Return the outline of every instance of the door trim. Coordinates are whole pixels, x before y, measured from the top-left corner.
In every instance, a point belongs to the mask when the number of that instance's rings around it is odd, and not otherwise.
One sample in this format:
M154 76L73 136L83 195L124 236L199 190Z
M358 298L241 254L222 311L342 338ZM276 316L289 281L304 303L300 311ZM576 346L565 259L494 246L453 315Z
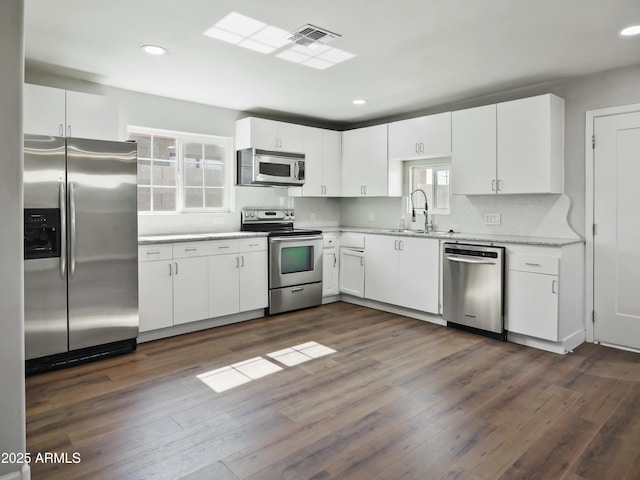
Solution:
M592 319L592 313L594 309L594 256L595 250L593 230L591 226L594 222L595 183L594 168L595 151L592 147L592 138L595 133L594 129L595 119L601 117L640 112L640 103L587 111L586 113L585 146L585 214L586 218L585 229L586 244L585 259L585 314L586 336L587 342L594 343L594 325Z

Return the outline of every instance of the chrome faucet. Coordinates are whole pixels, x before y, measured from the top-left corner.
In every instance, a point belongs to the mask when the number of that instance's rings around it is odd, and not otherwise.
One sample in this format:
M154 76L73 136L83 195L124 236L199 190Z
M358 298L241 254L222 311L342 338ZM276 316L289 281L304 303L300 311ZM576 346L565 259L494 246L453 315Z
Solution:
M416 217L415 211L415 207L413 201L413 196L416 192L420 192L423 194L425 201L424 212L425 218L424 231L429 233L432 229L433 225L429 220L428 211L428 202L426 194L423 189L417 189L410 193L411 204L412 206L412 221L415 221Z

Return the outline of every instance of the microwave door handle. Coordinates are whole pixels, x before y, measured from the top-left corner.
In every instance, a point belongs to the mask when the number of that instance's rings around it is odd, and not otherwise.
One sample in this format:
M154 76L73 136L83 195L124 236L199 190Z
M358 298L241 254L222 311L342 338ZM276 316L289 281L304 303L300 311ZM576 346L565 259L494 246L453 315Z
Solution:
M59 198L60 220L60 228L61 238L65 238L66 234L66 196L65 181L60 181L59 186ZM66 244L60 246L60 277L64 279L66 275L66 265L67 261L66 248Z
M294 179L297 180L299 179L299 164L296 160L294 163Z

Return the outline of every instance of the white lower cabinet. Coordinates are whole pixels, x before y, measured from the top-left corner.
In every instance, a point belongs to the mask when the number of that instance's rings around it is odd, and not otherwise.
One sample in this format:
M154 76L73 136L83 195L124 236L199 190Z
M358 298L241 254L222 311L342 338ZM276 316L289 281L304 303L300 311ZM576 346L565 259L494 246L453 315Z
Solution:
M256 248L264 248L257 251L248 251L239 243L235 244L234 253L210 256L208 260L209 284L209 317L217 317L267 307L268 303L268 286L266 244L265 240L249 242Z
M339 265L340 274L339 285L340 292L360 298L364 298L365 273L364 252L359 250L354 250L346 248L340 248Z
M185 242L169 244L139 246L139 301L140 331L144 332L267 307L268 303L267 242L264 238Z
M323 276L322 293L323 297L333 296L339 294L339 275L338 244L337 234L332 233L325 233L323 236Z
M584 325L582 283L583 247L582 243L560 247L509 246L507 250L506 293L506 306L505 325L508 332L566 345L565 351L584 341Z
M181 244L174 244L173 296L174 300L174 325L192 322L209 318L208 281L207 259L205 255L196 256L199 252L190 253L188 249L198 247L185 247ZM186 254L194 255L189 257L182 257Z
M405 236L367 235L366 246L365 298L421 311L438 314L439 307L439 243L438 239L418 238Z
M138 273L139 297L139 326L140 332L149 331L173 326L173 268L171 244L139 246L139 269Z

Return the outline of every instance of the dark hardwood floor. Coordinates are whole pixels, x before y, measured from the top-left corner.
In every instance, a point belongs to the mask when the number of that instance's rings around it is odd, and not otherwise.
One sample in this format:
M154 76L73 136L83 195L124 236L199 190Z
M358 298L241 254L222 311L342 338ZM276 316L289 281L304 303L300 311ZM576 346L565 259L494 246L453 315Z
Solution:
M342 302L316 308L141 344L135 353L27 378L27 449L34 458L39 452L68 453L69 463L31 463L33 479L158 479L177 480L382 479L493 480L497 479L640 480L640 355L591 344L583 345L564 357ZM195 376L202 373L312 340L337 351L217 394ZM81 462L72 463L77 451Z

